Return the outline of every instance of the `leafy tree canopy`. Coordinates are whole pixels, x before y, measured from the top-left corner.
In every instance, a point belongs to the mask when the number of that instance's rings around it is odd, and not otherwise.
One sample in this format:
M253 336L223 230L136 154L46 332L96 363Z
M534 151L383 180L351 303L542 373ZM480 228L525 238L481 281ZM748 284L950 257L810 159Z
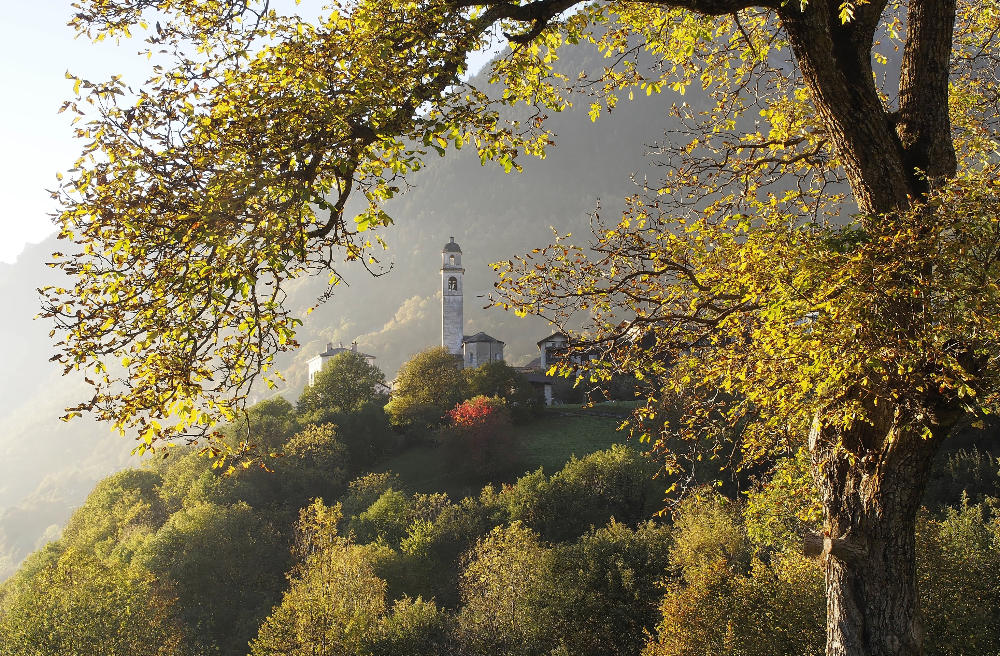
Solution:
M446 414L451 425L441 428L437 436L438 441L444 451L445 462L454 470L474 472L484 476L497 477L504 471L508 471L520 460L519 435L511 429L511 413L504 400L499 397L476 396L457 405Z
M267 515L255 512L246 503L240 502L227 507L209 503L201 503L174 513L136 556L136 563L160 574L161 578L174 582L179 597L178 616L192 629L189 641L202 651L212 651L233 656L245 653L245 647L276 601L285 584L283 574L290 562L287 545Z
M381 370L357 353L346 351L335 356L316 374L312 384L307 386L299 397L298 406L299 413L330 411L353 412L358 410L366 403L384 399L386 387L384 375Z
M965 247L970 240L991 244L991 192L992 84L979 65L993 55L995 8L961 5L953 52L917 52L922 22L955 17L954 4L921 1L909 33L902 13L879 3L803 3L700 0L577 5L567 0L473 3L432 1L336 3L317 22L280 14L264 3L158 2L166 22L149 31L150 50L173 46L177 59L133 95L119 78L106 83L78 82L79 99L66 105L89 119L79 130L88 152L61 190L63 235L81 249L58 263L77 278L76 287L47 290L47 308L67 333L62 361L93 374L98 394L72 412L90 409L122 428L136 427L148 445L173 429L159 422L169 415L184 432L231 414L255 375L269 372L272 353L294 347L295 319L282 304L283 282L314 271L335 269L338 258L373 260L374 229L391 221L380 208L430 151L472 142L484 158L512 168L517 152L543 154L548 141L541 115L526 123L500 121L499 107L522 100L555 111L567 106L571 91L590 91L593 116L616 105L620 91L702 88L714 101L704 113L677 105L688 141L664 150L668 174L649 199L634 199L622 224L600 229L598 249L609 256L588 266L569 245L557 245L542 266L511 267L513 276L510 304L524 312L539 297L555 304L535 310L559 320L563 310L597 309L599 336L619 340L659 325L664 348L751 334L763 352L730 368L726 357L699 379L746 391L745 408L765 408L765 428L809 421L816 406L840 426L870 414L860 399L826 403L855 379L874 397L896 398L898 389L945 390L967 400L989 372L959 365L949 343L974 331L985 344L995 301L988 285L993 253ZM806 41L823 33L857 46L860 76L895 45L905 45L897 141L904 144L883 185L863 152L859 127L849 121L825 74L849 63L823 61ZM145 27L145 0L90 0L72 20L78 32L99 40ZM468 54L484 45L496 27L518 48L493 68L504 89L498 99L458 82ZM554 68L560 46L593 42L612 60L602 77L571 80ZM864 212L904 212L892 222L863 221L848 232L838 229L783 230L782 225L815 225L844 202L847 184ZM931 332L894 331L911 298L929 299L916 315ZM963 174L918 212L909 203L956 169ZM874 116L887 114L878 87L862 82ZM362 192L367 205L353 221L343 211L352 193ZM953 71L953 92L928 62L943 56ZM772 251L802 265L785 272L769 264ZM804 68L794 70L776 63L793 50ZM930 257L951 263L910 277ZM754 363L809 361L793 371ZM635 57L644 50L656 64L646 72ZM655 376L645 361L620 367ZM871 293L840 294L840 288L861 289L869 276ZM128 376L111 375L107 367L121 363ZM976 406L992 404L993 395L979 393ZM742 119L759 115L766 120L752 128ZM802 319L823 308L807 330ZM691 155L688 167L670 155ZM932 407L910 413L931 418Z
M469 388L463 372L462 361L442 347L432 347L418 353L399 370L390 402L385 408L395 424L407 424L420 421L433 424L439 423L446 412L469 396Z
M510 401L521 395L530 396L531 389L530 385L523 375L502 361L490 361L472 369L467 369L466 373L471 391L474 395L480 395L490 397L500 397Z
M337 284L336 264L357 259L377 271L375 251L383 242L374 230L392 222L380 206L399 192L405 174L420 169L425 153L473 141L484 159L496 159L509 169L519 148L540 153L547 139L534 125L503 124L485 94L456 86L468 53L487 45L489 26L510 13L506 10L465 10L443 2L335 3L316 22L279 14L266 3L98 1L83 3L72 22L79 33L98 40L147 29L150 52L172 49L177 57L133 93L119 77L104 83L77 80L78 98L65 106L86 119L77 133L89 145L59 194L64 205L61 236L73 244L73 253L56 255L58 265L77 278L73 286L46 290L47 314L56 319L68 369L85 369L97 388L95 396L68 414L91 410L123 430L136 428L147 446L175 431L199 433L218 418L231 419L258 374L273 379L272 354L296 347L295 329L301 322L283 304L288 280L323 271ZM353 194L366 205L355 218L344 213ZM155 6L158 13L155 33L144 14ZM167 416L180 423L176 427L162 423Z
M295 409L282 395L255 403L240 415L237 421L224 427L222 431L228 445L244 452L252 446L262 453L272 452L280 447L298 428Z
M106 654L110 656L179 656L183 653L183 632L172 617L176 599L170 586L158 581L147 571L135 568L124 568L115 563L108 563L82 549L70 548L32 577L7 591L9 600L0 616L0 654Z
M525 375L519 372L503 361L490 361L475 368L465 370L471 394L477 396L498 397L504 399L515 422L524 421L541 412L542 399L540 399Z

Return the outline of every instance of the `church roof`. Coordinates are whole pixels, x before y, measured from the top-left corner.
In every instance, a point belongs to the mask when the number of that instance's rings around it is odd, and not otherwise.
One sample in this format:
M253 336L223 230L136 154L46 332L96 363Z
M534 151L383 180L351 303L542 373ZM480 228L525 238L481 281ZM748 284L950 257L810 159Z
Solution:
M483 332L479 332L471 336L463 336L463 343L490 342L501 343L501 344L505 343Z
M537 357L532 360L522 367L516 367L520 372L526 374L532 372L537 372L541 370L541 362L540 357Z
M462 252L460 246L455 242L454 237L450 237L450 242L445 244L442 252L455 252L460 253Z
M328 343L326 350L318 354L316 357L332 357L344 352L354 352L364 358L368 358L375 359L375 356L362 353L357 350L356 345L349 349L342 346L335 348L332 343Z
M544 342L552 339L557 337L561 337L568 340L568 336L564 333L558 330L549 336L542 339L537 342L538 347L541 348Z

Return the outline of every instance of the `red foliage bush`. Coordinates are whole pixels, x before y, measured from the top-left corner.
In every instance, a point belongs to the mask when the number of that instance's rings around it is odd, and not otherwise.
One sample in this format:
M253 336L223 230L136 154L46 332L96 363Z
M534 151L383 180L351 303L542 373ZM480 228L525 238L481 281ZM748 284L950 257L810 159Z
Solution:
M511 430L512 422L510 413L502 398L478 396L460 403L447 413L451 424L440 431L439 439L452 466L467 468L473 473L485 476L496 476L518 460L518 439L516 433Z

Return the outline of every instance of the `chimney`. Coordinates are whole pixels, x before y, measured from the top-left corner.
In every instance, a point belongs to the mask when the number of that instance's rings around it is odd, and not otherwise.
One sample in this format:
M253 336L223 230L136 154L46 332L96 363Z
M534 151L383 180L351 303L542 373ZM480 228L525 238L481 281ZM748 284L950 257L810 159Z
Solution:
M327 347L327 351L333 350L332 342L328 342Z
M358 353L357 352L358 350L357 345L357 341L353 342L351 348L352 352Z

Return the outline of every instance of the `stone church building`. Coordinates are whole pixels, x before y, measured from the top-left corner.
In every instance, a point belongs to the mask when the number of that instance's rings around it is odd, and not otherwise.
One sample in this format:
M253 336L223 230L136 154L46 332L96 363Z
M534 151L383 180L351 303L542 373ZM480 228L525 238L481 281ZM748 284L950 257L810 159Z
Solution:
M462 357L465 368L474 368L486 362L504 360L504 342L482 332L469 336L464 335L464 311L463 276L465 272L461 262L462 254L461 248L452 237L442 250L441 280L442 288L442 330L441 345L454 355Z
M464 368L475 368L487 362L504 361L504 342L483 332L469 336L464 334L464 307L462 250L453 237L442 248L441 279L442 299L441 344L448 352L462 359ZM521 373L525 374L532 385L544 397L547 404L553 403L553 384L560 379L546 376L546 370L560 358L567 347L568 338L563 332L556 332L537 343L541 355L524 367L517 368ZM375 356L359 352L356 341L347 349L341 343L338 348L329 343L324 351L308 361L308 385L314 384L315 378L329 360L346 351L357 353L374 366Z

